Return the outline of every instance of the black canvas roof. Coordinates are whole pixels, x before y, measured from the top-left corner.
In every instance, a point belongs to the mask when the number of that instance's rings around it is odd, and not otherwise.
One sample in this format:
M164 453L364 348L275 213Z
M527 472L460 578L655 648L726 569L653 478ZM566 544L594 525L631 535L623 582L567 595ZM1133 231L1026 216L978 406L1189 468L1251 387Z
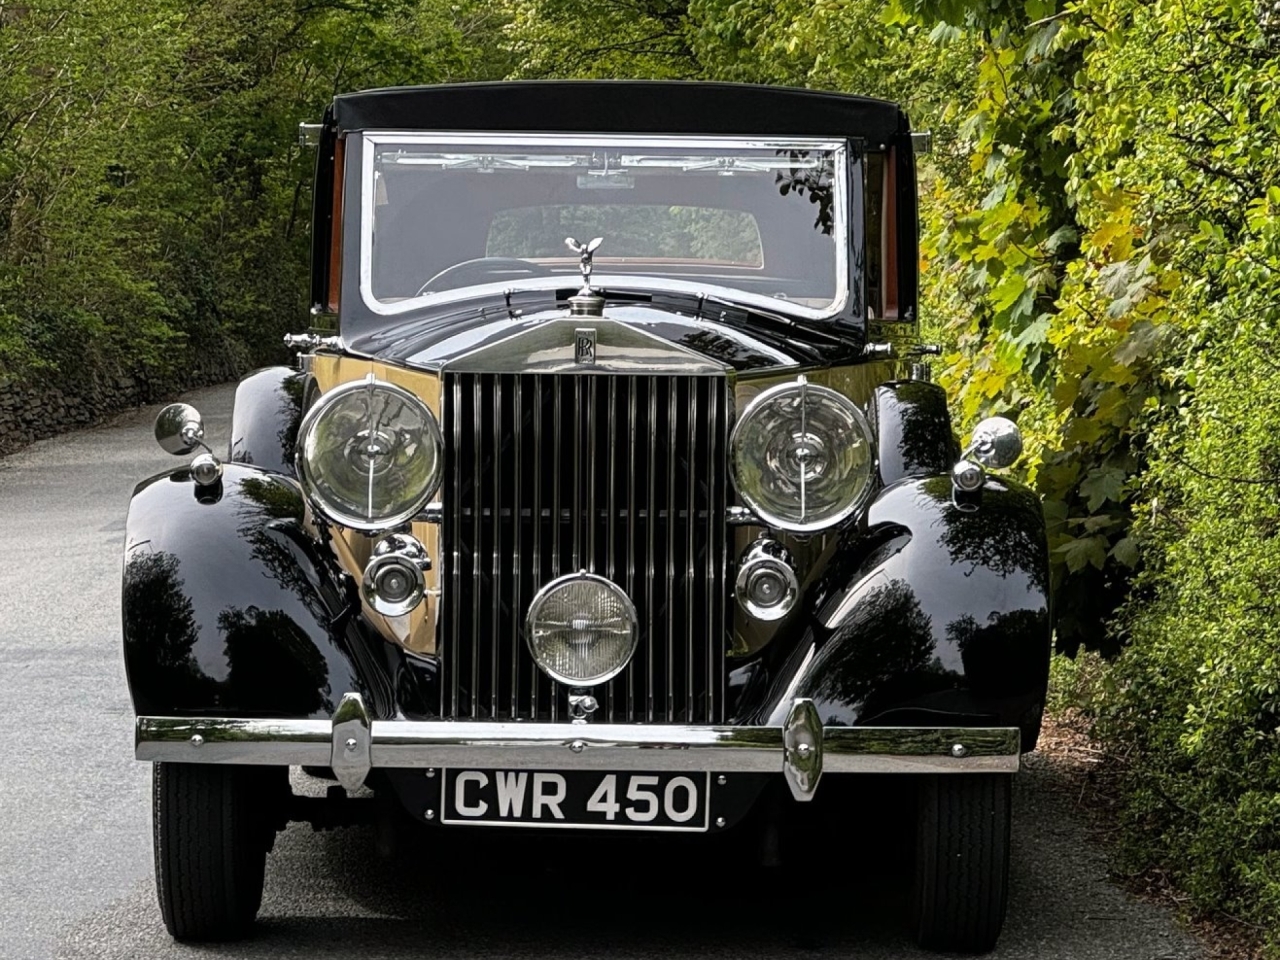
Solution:
M803 89L740 84L669 81L601 81L527 81L455 84L377 89L341 95L334 99L333 116L339 128L347 130L380 129L455 131L496 131L861 137L870 140L884 140L908 132L907 118L896 104L876 99Z

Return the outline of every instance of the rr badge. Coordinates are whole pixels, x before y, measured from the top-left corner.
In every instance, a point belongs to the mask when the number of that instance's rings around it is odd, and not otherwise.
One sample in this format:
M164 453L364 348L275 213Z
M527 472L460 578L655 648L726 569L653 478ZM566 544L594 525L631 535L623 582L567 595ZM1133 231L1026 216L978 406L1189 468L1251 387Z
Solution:
M596 350L597 334L594 328L581 328L574 331L574 356L576 364L594 364L596 360Z

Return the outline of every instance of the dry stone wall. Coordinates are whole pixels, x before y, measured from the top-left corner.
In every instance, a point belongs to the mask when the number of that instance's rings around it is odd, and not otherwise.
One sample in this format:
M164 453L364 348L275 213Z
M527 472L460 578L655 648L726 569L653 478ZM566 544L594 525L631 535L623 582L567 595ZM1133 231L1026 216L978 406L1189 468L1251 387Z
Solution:
M185 390L235 380L250 366L230 350L220 357L205 358L175 375L153 377L106 363L86 363L78 369L66 369L67 365L55 372L34 374L22 380L0 374L0 456L8 455L28 444L72 429L91 425L130 407L163 401Z

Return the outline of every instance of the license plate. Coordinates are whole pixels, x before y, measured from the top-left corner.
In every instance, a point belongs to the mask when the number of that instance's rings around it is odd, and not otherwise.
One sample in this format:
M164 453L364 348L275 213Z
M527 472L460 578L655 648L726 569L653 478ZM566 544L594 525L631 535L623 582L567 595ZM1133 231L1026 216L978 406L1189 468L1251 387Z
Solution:
M708 799L709 773L604 773L592 771L557 772L447 769L442 778L442 822L451 824L474 823L521 826L620 830L707 831L709 822Z

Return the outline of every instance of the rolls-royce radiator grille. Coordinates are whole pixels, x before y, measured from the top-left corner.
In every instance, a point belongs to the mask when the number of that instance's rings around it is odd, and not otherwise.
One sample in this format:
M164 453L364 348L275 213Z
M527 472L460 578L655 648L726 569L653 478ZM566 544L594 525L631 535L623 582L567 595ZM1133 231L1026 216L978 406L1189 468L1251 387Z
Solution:
M726 514L727 380L714 376L467 374L446 376L443 411L446 446L443 532L442 623L443 715L484 719L567 720L567 689L546 677L527 653L524 618L535 591L555 577L583 570L605 576L625 589L639 612L639 645L627 669L593 691L600 704L595 719L616 722L717 723L725 718L725 631L729 608Z

